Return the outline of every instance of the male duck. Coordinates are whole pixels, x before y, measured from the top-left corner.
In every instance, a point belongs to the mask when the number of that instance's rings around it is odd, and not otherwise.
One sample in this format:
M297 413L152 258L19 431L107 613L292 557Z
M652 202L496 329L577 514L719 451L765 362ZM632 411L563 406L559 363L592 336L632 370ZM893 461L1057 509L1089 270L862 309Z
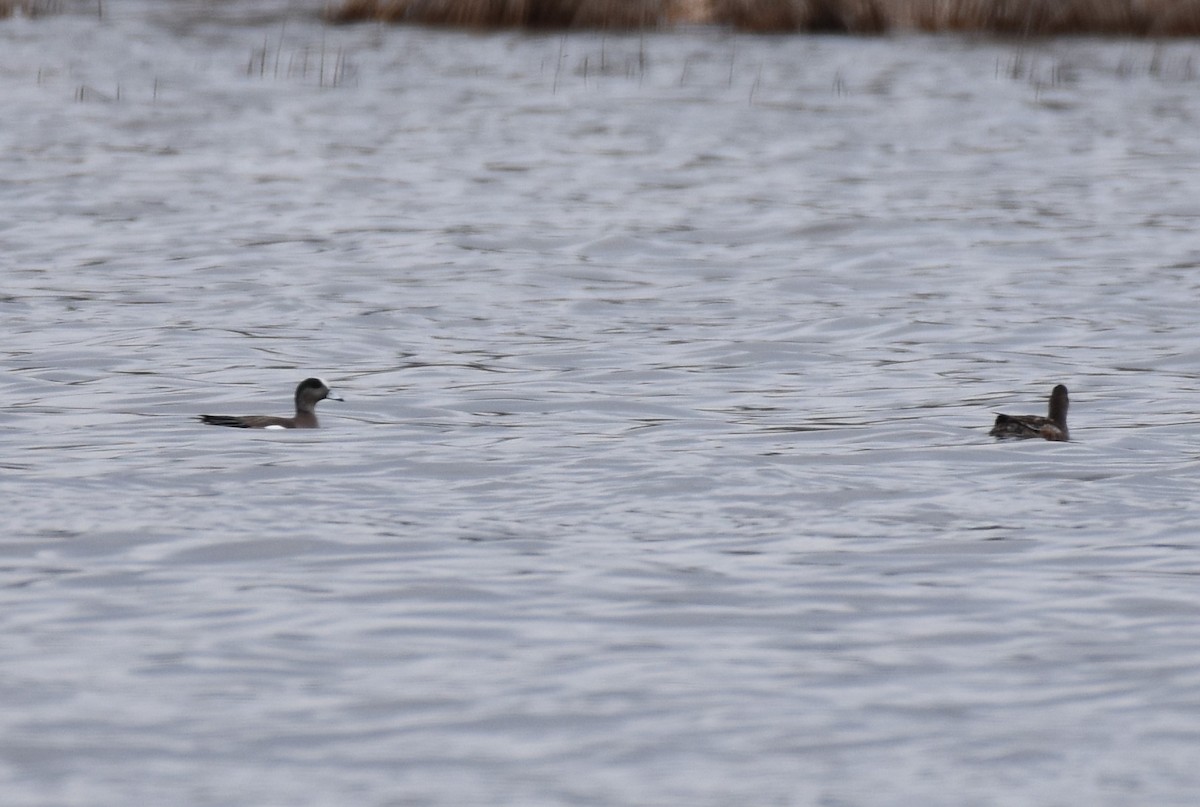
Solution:
M1067 413L1069 404L1068 389L1060 383L1054 387L1049 400L1048 417L1032 415L1012 416L998 413L993 427L989 434L998 438L1041 438L1052 441L1068 441Z
M289 429L294 428L318 428L319 424L315 412L315 404L325 399L340 401L345 400L334 394L324 380L317 378L307 378L298 385L295 392L295 405L296 413L294 417L212 415L202 415L198 418L206 424L239 428Z

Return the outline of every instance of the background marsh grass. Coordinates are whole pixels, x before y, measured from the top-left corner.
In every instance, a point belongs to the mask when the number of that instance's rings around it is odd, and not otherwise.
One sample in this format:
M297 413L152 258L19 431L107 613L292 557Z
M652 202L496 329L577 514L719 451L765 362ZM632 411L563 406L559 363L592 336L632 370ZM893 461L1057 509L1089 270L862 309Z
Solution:
M487 28L507 27L628 29L681 24L711 24L758 32L837 32L855 34L874 34L894 30L978 32L1008 35L1072 35L1200 36L1200 0L344 0L329 7L327 18L339 22L370 20L390 22Z
M330 20L341 22L365 20L485 28L592 28L625 29L652 27L660 24L670 17L667 0L347 0L327 13Z
M0 0L0 18L6 18L18 14L29 17L36 17L43 16L61 11L61 0Z
M931 31L977 31L1010 35L1069 35L1073 34L1159 36L1192 36L1200 33L1200 2L1192 0L899 0L888 5L896 6L895 26Z

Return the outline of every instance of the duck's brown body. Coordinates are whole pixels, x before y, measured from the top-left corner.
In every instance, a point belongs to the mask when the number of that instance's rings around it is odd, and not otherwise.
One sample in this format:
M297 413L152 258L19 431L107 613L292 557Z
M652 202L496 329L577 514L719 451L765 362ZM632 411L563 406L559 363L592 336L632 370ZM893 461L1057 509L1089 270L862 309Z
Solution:
M199 419L206 424L238 428L287 428L314 429L320 427L315 412L315 407L318 402L327 398L340 401L344 399L332 393L326 382L318 378L310 378L301 382L295 390L295 415L291 417L264 416L200 415Z
M1053 389L1050 399L1048 416L1025 415L1017 416L998 414L993 427L989 434L998 438L1040 438L1052 441L1068 441L1067 413L1069 405L1068 389L1060 384Z

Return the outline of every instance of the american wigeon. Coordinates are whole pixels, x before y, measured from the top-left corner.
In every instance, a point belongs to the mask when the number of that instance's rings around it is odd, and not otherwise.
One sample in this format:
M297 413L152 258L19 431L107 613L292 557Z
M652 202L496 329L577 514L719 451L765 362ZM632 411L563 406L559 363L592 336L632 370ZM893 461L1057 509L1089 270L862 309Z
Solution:
M318 428L319 424L314 410L317 403L325 399L340 401L345 400L334 394L324 380L317 378L307 378L298 385L295 392L295 406L296 412L294 417L210 415L200 415L199 419L206 424L239 428Z
M1054 387L1049 400L1048 417L1031 415L1013 416L998 413L993 427L989 434L998 438L1041 438L1052 441L1068 441L1067 413L1069 405L1068 390L1064 385L1060 384Z

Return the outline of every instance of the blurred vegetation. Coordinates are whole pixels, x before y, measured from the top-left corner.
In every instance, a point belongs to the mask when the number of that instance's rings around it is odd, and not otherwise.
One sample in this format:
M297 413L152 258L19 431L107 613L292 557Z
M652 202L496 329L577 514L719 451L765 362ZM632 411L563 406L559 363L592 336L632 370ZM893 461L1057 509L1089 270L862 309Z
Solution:
M327 18L335 22L373 21L482 28L575 28L632 29L687 24L722 25L753 32L838 32L852 34L875 34L895 30L975 32L1025 36L1050 35L1200 36L1200 0L336 0L327 10Z
M28 17L36 17L43 16L61 11L61 2L57 0L0 0L0 19L18 14Z

